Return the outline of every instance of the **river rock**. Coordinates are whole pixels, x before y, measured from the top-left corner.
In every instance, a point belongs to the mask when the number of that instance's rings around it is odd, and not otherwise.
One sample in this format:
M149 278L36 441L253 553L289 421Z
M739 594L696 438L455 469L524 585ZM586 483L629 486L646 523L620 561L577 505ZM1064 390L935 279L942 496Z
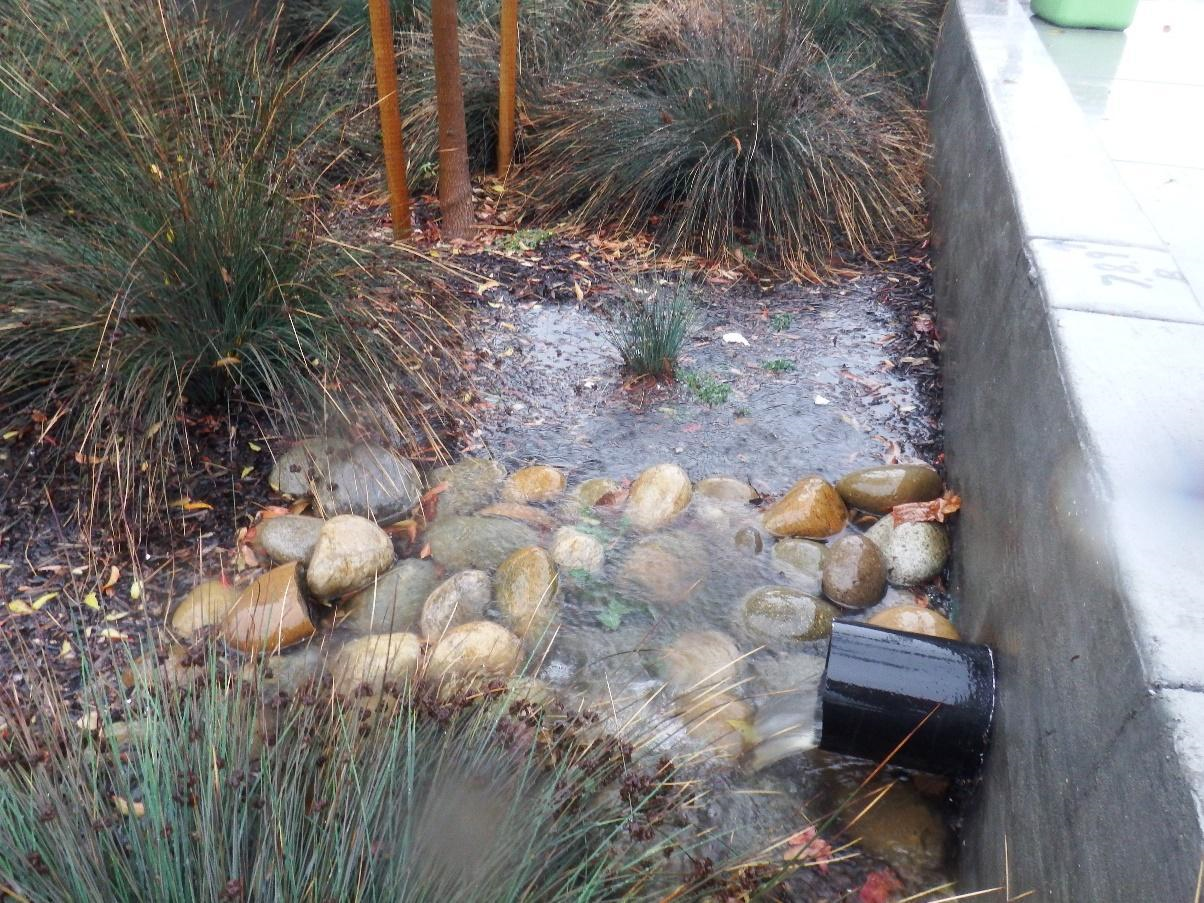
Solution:
M506 501L525 503L550 501L560 495L565 490L566 478L563 472L548 465L530 465L515 472L502 484L502 498Z
M339 439L321 437L312 437L297 442L282 453L276 460L269 477L269 485L276 491L294 497L310 496L321 475L330 472L332 459L346 450L349 444Z
M751 556L759 554L763 551L764 541L759 531L752 527L742 527L733 534L733 543L738 550Z
M740 604L740 614L743 625L748 634L760 641L781 641L786 640L805 641L821 639L829 635L837 609L828 601L787 586L764 586L752 591L743 598Z
M421 641L414 633L401 632L366 636L345 643L331 659L329 668L336 692L351 693L365 685L378 692L386 681L401 683L412 680L418 668L421 656Z
M368 444L356 444L331 456L328 466L314 483L313 496L321 513L327 517L349 514L372 518L383 525L400 519L421 500L422 492L421 476L410 461L384 447Z
M439 640L427 659L426 674L429 679L439 681L449 678L479 676L506 676L514 672L522 662L522 644L518 637L500 625L489 621L477 621L456 626L447 631Z
M621 488L617 482L608 478L593 478L585 481L577 487L574 493L575 499L584 507L591 508L598 505L600 501L619 492Z
M558 566L566 570L580 570L595 576L601 574L604 568L605 550L600 540L575 528L566 526L558 529L553 536L550 551L552 557Z
M513 502L499 502L488 505L476 513L480 517L501 517L526 523L537 529L550 530L555 527L556 522L552 516L542 509L530 505Z
M466 570L457 573L440 584L423 603L419 624L422 635L429 640L436 640L453 626L481 619L490 601L492 585L488 574L479 570Z
M960 634L951 622L937 611L920 605L898 605L877 613L867 620L868 624L906 632L953 640L961 640Z
M274 693L281 692L292 694L307 686L314 686L325 670L327 662L327 650L314 641L299 648L291 650L284 654L275 654L262 659L256 659L246 662L238 672L240 677L256 684L261 693L266 691Z
M706 477L694 486L694 494L701 497L715 499L721 501L749 503L758 497L756 490L746 482L735 478L724 476Z
M182 637L190 637L200 629L220 623L241 595L241 589L226 584L219 580L207 580L196 585L184 598L174 610L171 619L172 631Z
M862 609L875 604L884 597L886 586L886 560L875 543L862 534L853 534L836 539L828 548L825 556L822 575L822 591L827 598L847 608Z
M424 559L405 559L396 566L378 577L373 583L354 595L347 604L348 616L341 621L343 628L355 634L390 633L415 629L424 602L438 584L434 563Z
M388 535L373 522L357 515L339 515L328 520L322 527L306 572L307 586L317 599L329 600L370 583L376 576L389 568L393 560L393 547Z
M244 590L221 623L221 636L228 644L241 651L251 653L266 650L274 652L305 639L314 633L315 628L304 592L302 566L294 562L273 569L256 580Z
M660 672L674 694L692 692L700 688L724 684L730 685L739 679L744 664L740 651L730 636L717 630L684 632L662 651L660 658Z
M898 870L930 872L941 867L945 860L947 836L945 823L934 807L909 784L896 781L892 787L871 806L857 805L846 808L846 821L856 816L856 822L847 826L845 834L850 840L858 839L858 846L871 855L881 858ZM871 800L878 796L881 787L861 791L857 798Z
M284 515L266 519L255 527L255 546L274 562L281 563L296 561L307 563L316 544L324 522L321 518L292 515Z
M677 705L677 713L684 723L690 736L706 745L708 751L721 759L735 759L741 756L752 733L753 710L749 704L729 694L710 691L700 691L680 698Z
M470 514L493 501L506 477L506 470L492 459L464 458L454 464L438 468L430 473L428 481L432 488L445 484L446 488L436 496L435 507L436 517L441 517Z
M681 467L672 463L663 463L652 466L641 473L631 485L624 513L635 528L646 530L657 529L669 523L687 507L692 497L692 489L689 477Z
M516 551L498 567L495 577L495 596L504 621L513 633L523 640L538 640L547 636L558 619L560 606L558 570L550 554L541 548L533 546Z
M689 535L671 532L641 540L632 547L619 575L620 585L634 596L661 605L673 607L681 605L704 585L709 575L709 557L706 550Z
M538 544L538 534L529 525L502 518L451 516L441 515L426 533L426 540L430 546L432 558L439 564L452 571L470 568L493 570L508 556L520 548Z
M847 510L844 503L833 487L819 476L808 476L797 482L785 495L766 510L763 517L763 522L767 530L776 536L788 536L817 539L824 538L838 533L844 528L847 518Z
M866 468L847 474L836 483L837 492L849 506L873 513L882 514L888 513L895 505L933 500L940 497L944 489L943 482L936 470L926 464L893 464Z
M889 581L896 586L915 586L936 577L943 569L950 553L950 545L946 529L940 524L928 522L907 523L895 526L892 516L888 515L882 518L864 534L878 546L886 559Z

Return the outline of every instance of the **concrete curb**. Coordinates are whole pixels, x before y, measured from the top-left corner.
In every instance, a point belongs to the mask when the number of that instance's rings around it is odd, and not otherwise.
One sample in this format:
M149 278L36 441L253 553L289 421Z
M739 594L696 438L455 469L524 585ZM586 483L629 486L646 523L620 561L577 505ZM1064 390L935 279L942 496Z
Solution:
M1058 901L1192 901L1204 846L1204 328L1204 306L1098 146L1023 8L1012 0L954 0L945 17L930 93L936 299L944 335L946 445L951 482L966 500L958 527L959 626L968 638L997 647L1001 673L999 720L982 787L967 816L961 869L964 890L1001 886Z

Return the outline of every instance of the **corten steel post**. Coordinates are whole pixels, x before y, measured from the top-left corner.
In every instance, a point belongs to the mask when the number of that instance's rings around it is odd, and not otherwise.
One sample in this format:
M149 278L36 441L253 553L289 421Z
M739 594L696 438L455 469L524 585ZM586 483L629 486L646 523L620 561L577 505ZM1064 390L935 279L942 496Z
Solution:
M497 174L499 179L505 179L512 161L514 145L516 95L519 0L502 0L500 14L499 108L497 159Z
M431 0L430 8L436 89L438 139L438 195L442 212L443 236L448 239L465 239L470 237L474 226L471 183L468 170L467 141L457 30L457 0Z
M407 240L411 234L410 200L406 178L406 161L403 143L395 59L393 49L392 17L389 0L368 0L380 120L391 215L394 237Z

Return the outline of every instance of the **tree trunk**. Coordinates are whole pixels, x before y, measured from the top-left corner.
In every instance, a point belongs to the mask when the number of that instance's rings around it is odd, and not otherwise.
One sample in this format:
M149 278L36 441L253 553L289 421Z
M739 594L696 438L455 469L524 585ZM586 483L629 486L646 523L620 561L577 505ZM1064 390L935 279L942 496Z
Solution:
M513 155L515 124L519 0L502 0L500 14L499 108L497 159L497 174L499 179L506 179Z
M462 239L470 237L474 228L471 186L468 168L467 141L458 47L456 0L431 0L431 21L437 101L437 120L439 141L438 158L438 194L443 216L442 225L443 237L447 239Z
M400 116L395 59L393 49L393 30L389 0L368 0L382 138L394 238L407 239L411 236L410 200L406 178L406 165Z

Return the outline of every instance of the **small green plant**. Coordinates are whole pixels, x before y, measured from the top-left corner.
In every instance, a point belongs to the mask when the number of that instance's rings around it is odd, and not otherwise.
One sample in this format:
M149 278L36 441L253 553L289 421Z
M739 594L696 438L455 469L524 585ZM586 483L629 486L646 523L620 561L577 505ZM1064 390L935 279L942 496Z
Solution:
M520 229L503 237L500 242L501 247L506 251L512 253L539 249L544 243L554 235L554 231L538 228Z
M788 330L791 326L793 322L793 318L791 314L783 312L772 315L770 326L774 332L782 332Z
M655 279L638 282L624 290L623 304L616 312L606 334L619 353L625 370L634 375L668 379L675 375L682 347L697 326L698 314L692 286L684 277L672 283Z
M613 597L607 601L605 606L596 613L597 621L609 630L614 631L618 630L625 616L634 612L641 610L641 606L635 606L628 603L620 597Z
M709 406L714 406L722 404L728 400L731 390L731 385L718 379L712 375L689 370L685 375L684 380L687 386L699 401Z
M772 359L763 363L763 368L769 372L780 373L794 371L796 368L794 363L785 359Z

